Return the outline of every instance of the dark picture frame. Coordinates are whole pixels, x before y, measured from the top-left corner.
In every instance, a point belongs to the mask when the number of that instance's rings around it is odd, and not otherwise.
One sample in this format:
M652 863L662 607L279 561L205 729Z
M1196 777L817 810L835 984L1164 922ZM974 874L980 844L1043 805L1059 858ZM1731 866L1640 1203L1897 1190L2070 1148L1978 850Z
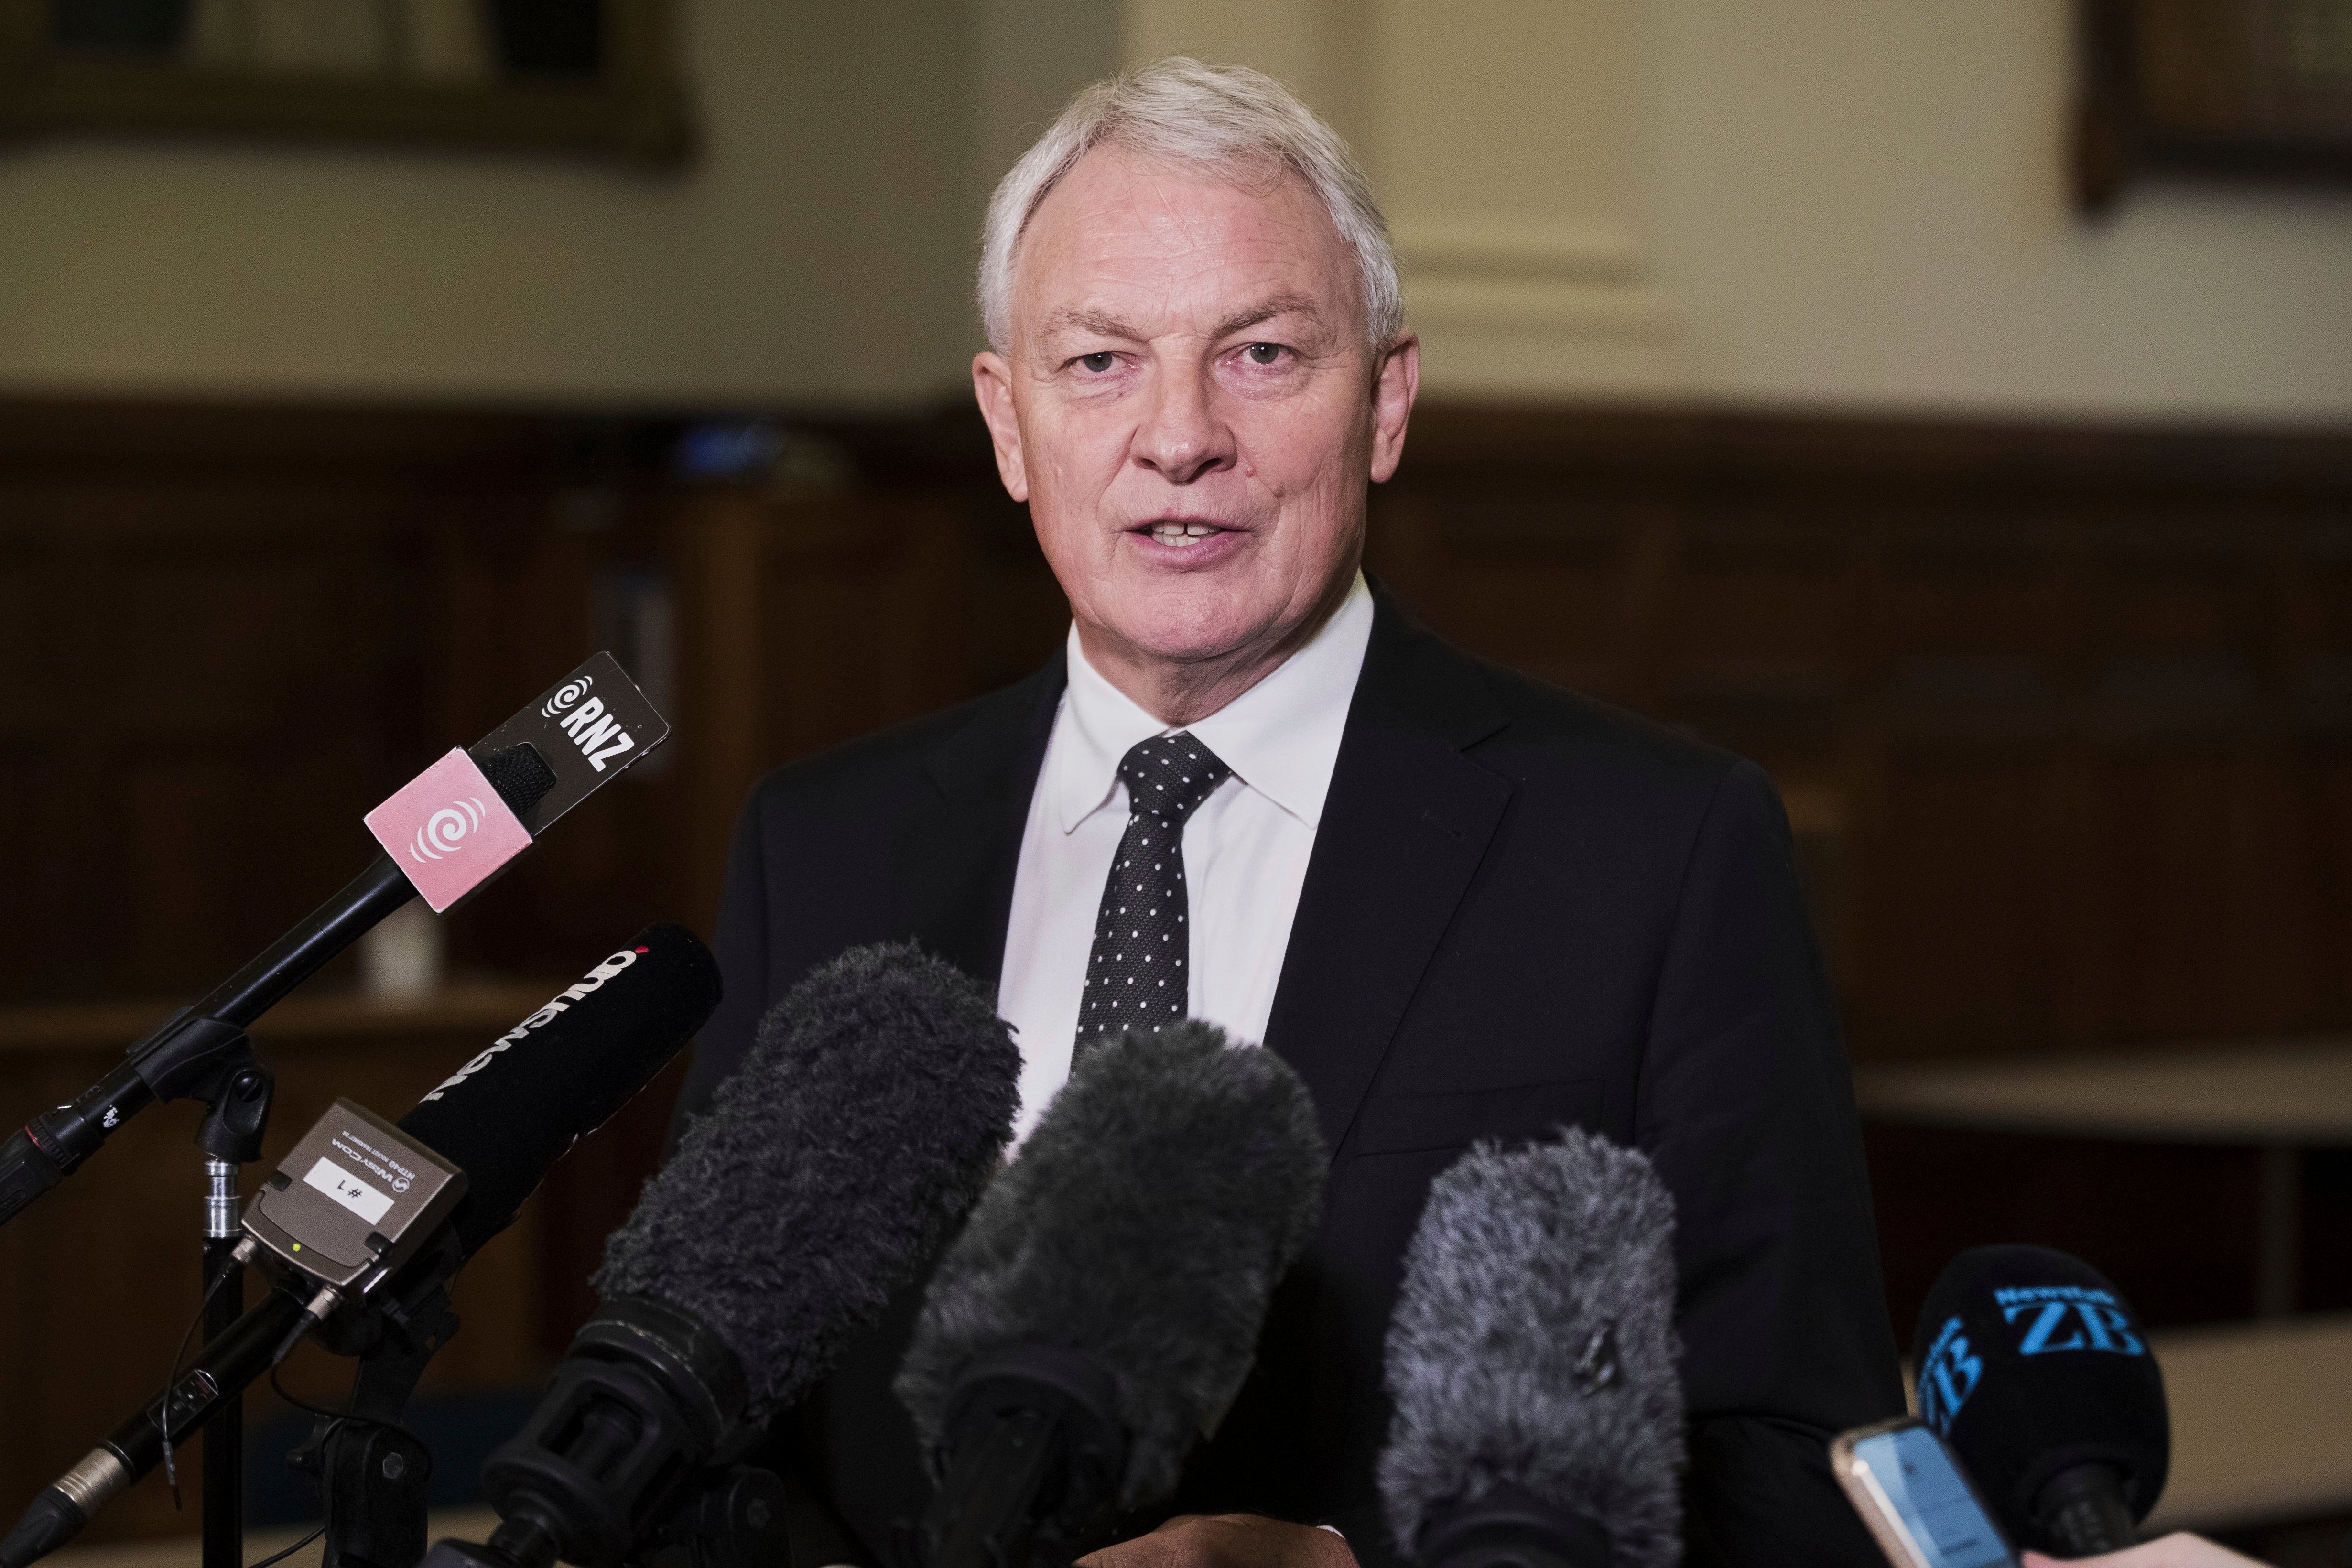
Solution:
M2352 0L2078 0L2079 88L2073 169L2076 201L2088 213L2107 211L2141 172L2162 170L2260 179L2352 180Z
M188 135L578 154L654 166L677 165L691 155L695 138L689 99L676 69L673 0L601 0L599 48L590 69L505 71L481 82L447 82L353 74L296 74L226 68L143 54L135 37L121 48L79 47L56 36L63 7L51 0L0 0L0 138L19 139L62 132Z

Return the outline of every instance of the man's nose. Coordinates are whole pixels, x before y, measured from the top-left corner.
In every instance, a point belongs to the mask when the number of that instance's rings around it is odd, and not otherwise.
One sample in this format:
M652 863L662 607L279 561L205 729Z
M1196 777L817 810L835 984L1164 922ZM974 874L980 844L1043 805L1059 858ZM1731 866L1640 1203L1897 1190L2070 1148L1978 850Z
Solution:
M1157 377L1133 448L1134 461L1176 485L1190 484L1203 476L1232 465L1236 452L1231 429L1215 413L1204 375L1181 372Z

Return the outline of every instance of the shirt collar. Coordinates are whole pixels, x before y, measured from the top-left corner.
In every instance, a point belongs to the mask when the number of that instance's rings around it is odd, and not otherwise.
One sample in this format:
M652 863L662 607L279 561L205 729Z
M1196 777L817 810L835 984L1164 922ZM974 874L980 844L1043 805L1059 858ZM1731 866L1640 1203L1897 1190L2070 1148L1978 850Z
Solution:
M1368 645L1375 612L1367 584L1359 571L1348 597L1312 638L1263 679L1215 713L1185 727L1244 781L1310 829L1319 824L1349 709ZM1130 700L1086 661L1074 623L1067 638L1068 685L1049 763L1051 800L1056 821L1066 834L1111 802L1118 784L1118 766L1129 749L1141 740L1175 731Z

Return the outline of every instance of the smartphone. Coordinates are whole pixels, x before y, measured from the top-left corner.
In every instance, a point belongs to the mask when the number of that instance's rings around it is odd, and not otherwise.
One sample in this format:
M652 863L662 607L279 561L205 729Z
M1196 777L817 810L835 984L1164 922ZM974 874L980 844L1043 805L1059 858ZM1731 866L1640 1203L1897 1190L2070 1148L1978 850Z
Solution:
M2017 1568L2017 1559L1959 1465L1940 1438L1916 1417L1908 1416L1843 1432L1829 1447L1836 1478L1894 1568Z

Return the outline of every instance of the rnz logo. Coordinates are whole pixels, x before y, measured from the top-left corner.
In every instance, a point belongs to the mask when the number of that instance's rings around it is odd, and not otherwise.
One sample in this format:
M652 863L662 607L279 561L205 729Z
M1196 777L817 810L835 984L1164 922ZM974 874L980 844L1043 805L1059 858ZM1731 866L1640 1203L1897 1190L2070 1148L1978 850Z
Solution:
M1953 1315L1941 1326L1918 1370L1916 1385L1920 1418L1939 1435L1948 1436L1954 1417L1980 1381L1984 1371L1981 1357L1972 1352L1960 1316Z
M566 682L542 705L542 716L552 719L571 709L567 716L562 716L558 727L570 737L586 760L598 772L605 771L606 762L626 753L634 744L633 737L619 727L619 719L607 714L602 698L587 695L593 683L593 676L581 676Z
M487 811L479 798L465 798L436 810L416 832L408 851L417 862L438 861L454 855L460 850L467 836L480 826Z

